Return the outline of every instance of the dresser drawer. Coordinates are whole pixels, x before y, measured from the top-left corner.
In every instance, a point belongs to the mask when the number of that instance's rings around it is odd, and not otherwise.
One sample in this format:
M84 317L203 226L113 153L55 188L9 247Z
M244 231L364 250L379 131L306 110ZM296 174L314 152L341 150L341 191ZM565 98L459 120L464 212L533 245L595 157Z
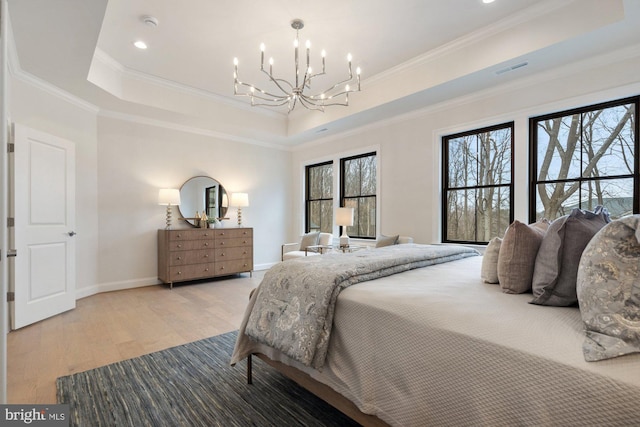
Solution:
M203 250L181 251L170 252L169 259L170 266L176 266L192 264L205 263L209 263L214 261L215 253L213 249L207 249Z
M247 259L245 260L236 260L216 262L215 264L216 268L215 273L217 276L222 275L228 275L237 273L242 272L247 272L253 270L253 264L252 260Z
M210 239L214 239L214 230L208 229L195 229L191 230L173 230L169 232L169 240L172 241L189 240Z
M214 248L214 240L207 240L201 239L199 240L179 240L169 241L168 247L169 251L189 251L194 250Z
M253 259L252 246L238 246L240 247L235 247L217 248L215 251L215 261L217 262L230 260L245 259Z
M216 239L236 238L247 237L253 237L253 229L249 228L230 228L226 229L220 228L215 230L215 235Z
M212 261L211 263L195 264L180 266L172 266L169 270L169 277L170 281L182 281L214 276L214 271L215 265Z
M241 237L239 238L216 238L215 243L215 249L230 247L247 246L252 246L252 237Z

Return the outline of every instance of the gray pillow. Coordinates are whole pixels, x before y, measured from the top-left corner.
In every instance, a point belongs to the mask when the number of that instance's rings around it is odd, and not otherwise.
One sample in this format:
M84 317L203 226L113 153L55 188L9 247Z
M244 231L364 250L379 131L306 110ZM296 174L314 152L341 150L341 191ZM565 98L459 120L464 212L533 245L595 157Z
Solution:
M544 219L530 225L525 224L515 220L507 229L499 253L497 266L499 283L503 292L516 294L530 292L535 262L537 253L545 232L549 224L548 220Z
M584 249L593 236L610 221L609 212L601 206L599 206L592 212L574 208L570 214L557 219L550 225L540 246L535 263L532 288L534 298L531 303L540 305L555 306L569 306L577 304L576 285L576 280L579 262Z
M312 232L304 235L303 236L301 240L300 246L300 250L303 251L309 246L319 245L318 244L319 240L320 232Z
M375 247L377 248L387 246L395 245L398 241L399 235L394 235L396 236L380 236L377 240Z
M494 237L488 244L483 257L481 271L481 278L486 283L496 284L499 283L498 274L498 260L502 239L498 237Z
M640 215L630 215L609 223L594 236L583 252L577 275L577 294L582 318L587 332L583 347L585 361L596 361L633 353L640 353Z

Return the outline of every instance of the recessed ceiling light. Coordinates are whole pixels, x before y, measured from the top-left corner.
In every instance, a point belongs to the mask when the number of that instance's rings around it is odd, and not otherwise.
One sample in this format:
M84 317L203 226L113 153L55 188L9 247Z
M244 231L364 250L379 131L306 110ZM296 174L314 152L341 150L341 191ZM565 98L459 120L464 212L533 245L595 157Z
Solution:
M147 49L148 46L147 45L144 41L139 40L134 42L134 46L138 48L139 49Z
M496 0L482 0L484 4L485 3L486 4L492 3Z

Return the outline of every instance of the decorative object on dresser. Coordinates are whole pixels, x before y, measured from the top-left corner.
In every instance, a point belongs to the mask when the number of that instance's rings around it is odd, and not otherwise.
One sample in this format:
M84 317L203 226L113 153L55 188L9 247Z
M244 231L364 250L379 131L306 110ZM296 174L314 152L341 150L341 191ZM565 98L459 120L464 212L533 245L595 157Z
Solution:
M171 205L179 206L181 202L180 193L178 189L160 189L158 197L158 205L167 205L166 212L166 225L165 229L171 229L172 215Z
M253 228L213 229L202 228L203 229L158 230L158 279L172 287L174 282L179 282L223 276L246 272L252 274L253 266Z
M249 207L248 193L232 193L231 198L230 205L233 207L237 207L237 221L238 227L242 227L242 216L241 207Z
M186 181L179 190L181 201L179 208L181 218L194 227L200 227L203 214L209 219L215 219L220 220L225 218L228 208L229 202L227 193L224 187L216 180L207 176L195 176ZM203 227L207 226L206 222Z
M354 210L353 208L341 207L337 208L336 217L336 223L338 226L342 226L342 233L340 237L340 247L349 247L349 238L347 234L347 226L353 226L354 220L353 216Z

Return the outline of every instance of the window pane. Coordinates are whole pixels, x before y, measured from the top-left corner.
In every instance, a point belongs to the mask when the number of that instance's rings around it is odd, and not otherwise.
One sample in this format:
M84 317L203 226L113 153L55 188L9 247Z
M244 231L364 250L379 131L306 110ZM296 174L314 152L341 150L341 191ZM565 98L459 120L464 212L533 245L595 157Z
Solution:
M477 233L475 241L488 241L494 237L503 235L510 222L510 187L491 187L489 188L479 188L476 193L477 197L476 205L477 209L476 227Z
M344 173L343 177L344 183L344 197L353 197L359 195L360 188L360 184L359 163L357 158L352 160L344 160Z
M476 185L477 181L476 164L475 160L477 156L476 145L476 135L466 136L449 140L449 160L449 175L449 187L456 188Z
M310 167L309 170L309 199L332 198L333 178L333 165L328 164L326 165Z
M321 214L320 225L321 223L320 230L322 232L333 233L333 200L326 200L321 202Z
M360 158L360 168L361 182L360 195L376 195L376 160L375 156L367 156L369 157Z
M632 174L634 169L634 132L632 119L634 108L634 104L630 104L584 113L583 146L583 177L592 177L618 175Z
M579 137L580 133L580 114L571 115L539 122L537 135L538 181L554 180L580 177L581 173Z
M464 190L452 190L447 193L447 240L452 241L474 241L476 236L476 191L472 189Z
M351 236L375 238L376 236L376 197L362 197L355 199L349 199L345 200L345 206L350 207L354 207L354 225L350 227L347 227L347 233Z
M481 170L479 185L485 185L509 184L511 180L511 145L512 135L511 128L504 128L481 134L481 154L480 158Z
M583 182L581 190L581 203L580 208L592 211L599 205L604 206L609 212L613 220L633 213L633 179L628 179L619 179L591 181Z
M321 201L309 201L308 204L308 212L309 218L308 222L309 226L309 231L319 231L321 223Z

